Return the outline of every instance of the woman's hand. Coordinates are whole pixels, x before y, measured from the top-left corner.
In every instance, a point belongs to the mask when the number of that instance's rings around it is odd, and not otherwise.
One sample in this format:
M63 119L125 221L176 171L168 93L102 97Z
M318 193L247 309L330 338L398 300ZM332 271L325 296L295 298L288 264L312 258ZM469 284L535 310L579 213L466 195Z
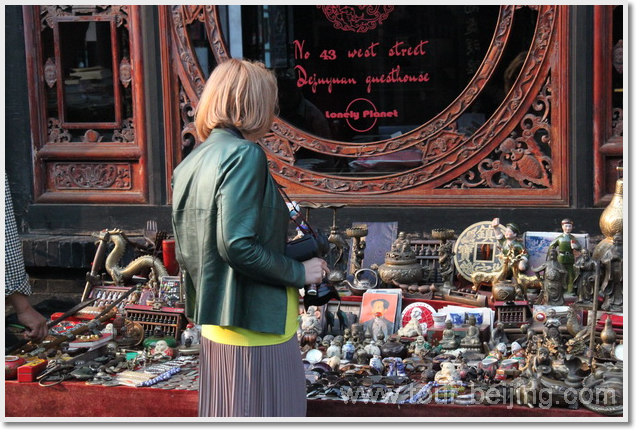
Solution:
M319 258L315 257L302 263L305 269L305 285L320 284L324 278L328 275L330 271L326 261Z

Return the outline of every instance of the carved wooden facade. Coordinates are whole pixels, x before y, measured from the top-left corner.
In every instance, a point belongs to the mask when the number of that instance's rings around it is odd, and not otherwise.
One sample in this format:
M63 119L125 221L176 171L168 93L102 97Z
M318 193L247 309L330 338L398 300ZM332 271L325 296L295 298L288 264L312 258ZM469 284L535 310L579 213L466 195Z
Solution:
M267 153L271 171L294 199L362 206L382 206L567 207L571 205L571 134L570 69L570 6L500 6L496 25L486 52L466 86L450 104L441 107L433 118L395 138L359 143L321 138L295 127L280 116L261 143ZM148 150L159 150L148 142L146 123L160 119L146 117L142 30L139 6L110 6L24 6L32 138L35 203L149 204ZM187 5L183 6L158 6L158 33L161 64L162 100L165 162L164 189L169 204L172 169L200 142L193 127L193 114L206 79L192 36L193 27L203 28L205 44L217 63L231 57L222 24L222 6ZM88 121L81 120L83 112L69 110L69 84L65 65L67 49L60 41L69 22L106 25L111 54L109 85L112 90L108 116ZM511 41L511 33L520 13L529 10L536 16L536 26L516 78L499 105L479 128L467 134L458 127L458 119L482 98ZM325 173L301 167L296 156L303 149L347 159L365 159L415 148L423 154L418 166L394 173L367 175ZM622 158L622 135L618 146L617 127L606 126L614 108L605 103L595 113L595 143L598 154L611 153L611 163ZM608 39L598 38L600 49L595 49L595 101L601 102L607 90ZM601 183L599 177L607 173L607 157L600 155L595 164L595 201L600 202L611 186L611 179ZM607 33L607 8L596 6L595 31ZM623 119L619 110L615 122Z
M33 143L34 193L36 203L146 203L148 191L146 166L146 150L143 70L138 6L28 6L23 8L25 23L25 36L28 55L27 62ZM94 68L78 67L67 54L71 51L67 43L75 38L74 31L84 29L92 23L103 31L103 43L110 54L103 62L104 67ZM89 112L88 97L95 97L91 107L104 106L104 111ZM73 79L68 70L72 66L79 79ZM88 72L96 79L81 80ZM75 91L78 86L83 86L83 91ZM102 81L97 89L95 81Z
M277 117L270 133L261 143L267 151L272 172L295 198L315 201L346 202L350 205L467 205L527 206L540 205L563 206L569 205L568 190L569 172L567 119L569 114L568 93L568 12L566 6L538 6L536 31L518 78L502 104L480 129L468 136L457 131L457 118L475 102L491 78L506 46L518 6L501 6L499 21L488 52L472 80L454 102L442 109L436 117L408 133L388 140L362 144L327 140L305 133ZM176 156L175 165L197 141L192 125L192 110L204 85L204 80L188 37L187 27L195 21L204 22L209 43L218 62L230 57L219 24L218 9L213 6L173 6L162 10L174 40L170 54L171 73L179 79L179 118L174 111L173 120L181 119L180 142L181 150ZM299 148L308 148L316 152L344 157L367 157L390 153L409 148L418 148L424 153L421 166L398 174L370 177L354 177L322 174L296 166L295 154Z
M594 39L594 67L595 71L593 93L595 107L594 112L594 146L595 150L594 171L594 200L596 205L604 206L611 200L618 177L617 167L622 166L623 150L623 65L622 6L604 6L596 5L595 10L595 26L599 36Z

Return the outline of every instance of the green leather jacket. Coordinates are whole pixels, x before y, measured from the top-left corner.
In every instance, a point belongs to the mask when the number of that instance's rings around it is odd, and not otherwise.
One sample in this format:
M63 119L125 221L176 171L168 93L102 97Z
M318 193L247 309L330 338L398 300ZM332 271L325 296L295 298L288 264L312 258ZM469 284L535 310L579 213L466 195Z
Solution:
M302 288L305 282L304 267L301 263L284 255L289 219L289 211L268 168L266 156L262 148L252 142L236 137L228 131L215 129L205 141L182 161L174 171L172 221L176 244L176 256L183 272L186 298L186 315L198 324L229 325L267 333L284 334L287 306L286 286Z

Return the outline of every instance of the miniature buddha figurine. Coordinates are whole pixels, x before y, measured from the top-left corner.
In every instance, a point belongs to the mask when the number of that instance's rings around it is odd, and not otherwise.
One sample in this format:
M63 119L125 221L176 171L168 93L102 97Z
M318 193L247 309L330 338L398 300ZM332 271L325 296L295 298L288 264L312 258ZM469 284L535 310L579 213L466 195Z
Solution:
M455 349L460 345L457 341L455 333L452 327L452 320L446 320L446 327L443 333L442 340L439 342L443 349L448 350Z
M475 317L471 315L469 318L469 326L467 330L466 335L462 340L460 344L462 347L471 348L479 348L481 344L480 337L480 333L479 329L476 325L476 321Z
M451 384L457 383L461 381L460 375L456 368L455 364L449 361L446 361L440 364L441 370L436 373L435 377L435 381L442 385Z
M365 333L363 343L364 347L365 346L369 345L374 340L372 332L370 330L366 330Z
M166 358L170 359L174 354L173 349L169 347L167 342L164 340L159 340L151 350L151 357L154 359L162 359Z
M424 336L418 336L415 341L412 342L409 346L409 350L413 356L417 356L422 357L429 351L431 347L429 343L425 341Z
M173 348L177 346L177 340L173 337L168 337L164 335L163 330L159 327L154 328L153 336L146 338L143 342L143 347L146 348L150 347L151 348L155 346L158 341L162 340L166 342L169 347Z

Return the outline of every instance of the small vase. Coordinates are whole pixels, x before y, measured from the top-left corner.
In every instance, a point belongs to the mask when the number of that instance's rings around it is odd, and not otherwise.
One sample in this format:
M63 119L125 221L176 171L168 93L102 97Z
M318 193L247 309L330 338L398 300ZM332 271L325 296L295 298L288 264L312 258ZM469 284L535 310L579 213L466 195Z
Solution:
M615 343L617 336L615 330L614 332L612 321L608 314L606 317L604 328L601 333L600 337L604 345L610 345Z
M613 243L613 236L618 233L623 233L623 179L619 178L616 182L615 192L610 202L601 215L599 222L600 229L605 237L595 248L592 256L595 260L599 260L611 246Z
M17 379L18 368L27 362L23 357L17 356L5 356L5 380L13 380Z
M355 347L352 342L353 341L347 341L345 345L342 348L342 358L349 361L353 360L353 356L355 353Z

